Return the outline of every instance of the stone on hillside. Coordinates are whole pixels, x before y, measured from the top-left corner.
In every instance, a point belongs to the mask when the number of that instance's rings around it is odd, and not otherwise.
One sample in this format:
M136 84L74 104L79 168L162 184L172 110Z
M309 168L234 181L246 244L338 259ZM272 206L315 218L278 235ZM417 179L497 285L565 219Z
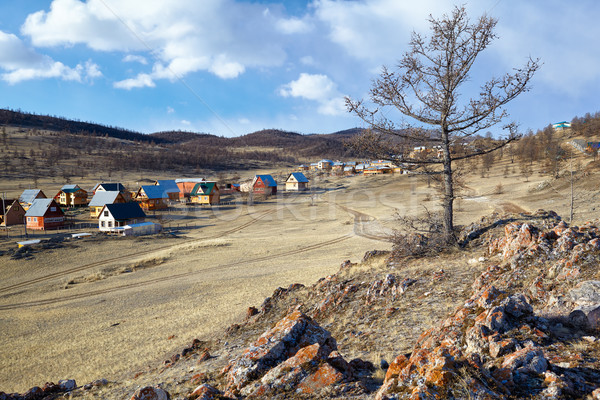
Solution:
M277 382L256 382L272 370L269 376L280 380L284 367L277 368L280 363L288 362L292 369L299 364L301 360L315 362L319 359L325 359L332 351L337 349L337 344L328 331L322 328L311 319L299 311L294 311L276 324L273 328L264 333L237 359L232 361L226 369L228 384L227 390L234 393L253 383L252 387L244 391L253 393L261 387L273 383L277 386ZM299 379L303 376L299 370L298 375L287 377L293 380Z
M218 390L211 386L207 384L202 384L195 389L188 397L189 400L212 400L221 393Z
M596 329L600 328L600 303L599 305L587 307L579 307L572 311L569 315L569 321L574 327L582 329Z
M569 296L574 303L580 306L587 306L600 305L600 281L586 281L579 284L569 292Z
M170 400L169 394L164 390L158 387L147 386L139 389L134 393L130 400Z

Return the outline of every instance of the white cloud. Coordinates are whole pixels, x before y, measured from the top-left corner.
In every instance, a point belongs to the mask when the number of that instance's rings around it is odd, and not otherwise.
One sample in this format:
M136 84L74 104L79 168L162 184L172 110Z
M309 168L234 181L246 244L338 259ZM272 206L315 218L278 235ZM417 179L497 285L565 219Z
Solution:
M123 58L123 62L136 62L145 65L149 64L148 63L147 59L144 57L139 55L135 55L129 54Z
M58 61L54 61L51 57L39 54L32 49L26 46L17 36L0 31L0 69L8 71L0 75L3 80L11 84L15 84L23 81L36 79L57 78L68 81L76 81L80 82L84 80L96 78L102 76L99 66L88 60L85 64L79 64L74 68L69 67Z
M336 84L326 75L301 73L298 79L282 86L279 90L279 94L284 97L291 97L302 98L315 101L319 104L318 112L324 115L339 115L345 112L343 96L339 94Z
M138 76L134 78L131 78L116 82L112 85L116 88L130 90L134 88L152 87L156 86L151 76L147 74L138 74Z
M191 126L191 122L187 120L181 120L181 122L180 120L181 124L188 126Z
M301 19L295 18L290 18L288 19L279 19L276 23L276 27L279 32L286 34L296 34L307 33L311 31L312 27L308 22Z
M22 33L28 36L35 46L69 46L81 44L98 51L152 53L153 63L152 70L115 84L118 88L148 87L157 79L174 79L196 71L207 71L223 79L236 78L250 68L272 67L282 65L286 57L284 40L278 29L294 32L306 30L301 20L281 18L282 6L266 13L263 5L238 2L234 0L204 0L198 3L187 0L172 0L168 2L137 0L53 0L49 10L36 12L28 16L22 28ZM148 62L146 57L131 54L124 57L123 62Z
M167 113L170 114L174 113L175 112L174 108L173 108L169 106L167 108Z
M247 118L241 118L237 120L239 121L238 122L243 125L248 125L252 122Z

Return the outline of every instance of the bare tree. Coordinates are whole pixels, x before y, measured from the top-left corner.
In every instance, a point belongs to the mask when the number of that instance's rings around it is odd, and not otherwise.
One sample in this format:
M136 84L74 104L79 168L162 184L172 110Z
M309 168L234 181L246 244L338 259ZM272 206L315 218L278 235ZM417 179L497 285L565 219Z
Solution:
M519 95L529 89L529 82L540 66L539 60L529 59L525 66L499 78L492 78L481 86L478 97L460 101L461 88L470 78L470 71L476 59L496 37L494 30L497 22L494 18L483 16L471 24L464 7L455 7L450 15L437 19L430 16L431 36L428 40L420 34L413 32L409 45L409 51L405 53L394 71L384 67L378 79L374 81L370 93L375 109L365 105L364 101L346 98L347 108L368 124L370 128L361 139L357 140L355 148L362 147L376 156L389 158L398 163L441 164L444 184L444 193L441 200L444 213L444 233L449 241L454 242L453 205L455 197L453 183L453 161L473 157L494 151L517 139L516 124L512 123L505 126L508 131L506 137L491 142L490 147L469 147L464 139L498 124L508 116L504 106ZM441 156L419 159L411 156L405 150L410 143L436 145L441 151ZM380 108L393 107L409 119L397 126Z

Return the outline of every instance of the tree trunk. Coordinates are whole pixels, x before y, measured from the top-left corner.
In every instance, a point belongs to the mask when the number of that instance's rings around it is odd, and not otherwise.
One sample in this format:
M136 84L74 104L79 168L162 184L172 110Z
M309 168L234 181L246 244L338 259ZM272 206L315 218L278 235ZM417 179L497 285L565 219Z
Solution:
M444 194L442 202L443 210L444 214L443 218L444 226L444 234L449 242L455 242L453 220L453 207L454 195L452 174L453 174L451 162L452 162L450 151L449 135L446 129L442 129L442 134L443 166L444 190Z

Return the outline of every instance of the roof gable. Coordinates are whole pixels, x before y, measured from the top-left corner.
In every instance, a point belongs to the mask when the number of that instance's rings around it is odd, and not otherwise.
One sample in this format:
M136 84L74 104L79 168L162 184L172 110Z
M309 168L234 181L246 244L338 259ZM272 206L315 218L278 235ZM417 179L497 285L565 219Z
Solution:
M168 194L165 190L165 188L159 185L145 185L141 187L140 194L143 190L143 192L148 199L164 199L168 198Z
M191 193L191 195L195 196L200 195L209 195L213 193L214 192L219 190L216 184L216 182L205 182L201 183L197 183Z
M98 183L94 189L95 192L97 190L102 191L114 191L125 192L126 188L120 183Z
M42 198L46 198L46 195L39 189L25 189L19 198L19 202L26 203L31 203L38 197Z
M273 177L270 175L257 175L256 178L261 180L266 187L277 187L277 184Z
M30 208L26 212L25 216L32 216L37 217L44 216L50 207L56 207L56 211L64 214L62 210L54 200L55 199L35 199L32 204Z
M165 192L170 193L177 193L181 192L175 180L157 180L156 182L156 186L158 186L162 187Z
M304 183L308 183L309 181L305 176L303 173L298 172L294 172L289 175L287 180L285 181L288 182L293 182Z
M138 203L131 202L129 203L122 203L106 204L103 210L106 209L108 210L115 220L124 220L138 218L144 218L146 215L141 208Z
M63 186L60 191L66 193L74 193L81 190L85 192L84 190L77 185L75 184L69 184Z
M122 194L118 191L99 191L94 194L89 204L90 207L100 207L105 205L110 204L115 202L120 195L122 199Z

